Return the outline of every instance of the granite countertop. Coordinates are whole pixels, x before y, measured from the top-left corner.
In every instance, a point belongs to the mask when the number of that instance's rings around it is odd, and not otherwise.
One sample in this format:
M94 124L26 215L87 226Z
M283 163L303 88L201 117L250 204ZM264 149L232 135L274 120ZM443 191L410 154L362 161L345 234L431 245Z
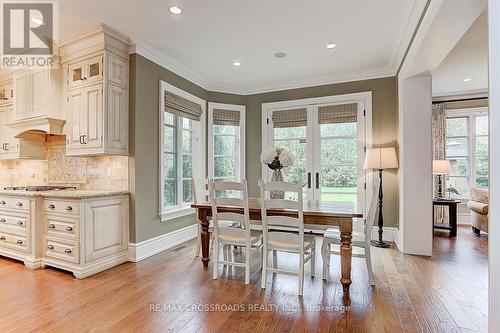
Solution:
M0 195L7 195L27 197L45 197L50 198L73 199L84 199L88 198L109 197L111 196L126 195L130 193L127 191L116 191L94 190L66 190L44 191L24 191L6 190L0 189Z

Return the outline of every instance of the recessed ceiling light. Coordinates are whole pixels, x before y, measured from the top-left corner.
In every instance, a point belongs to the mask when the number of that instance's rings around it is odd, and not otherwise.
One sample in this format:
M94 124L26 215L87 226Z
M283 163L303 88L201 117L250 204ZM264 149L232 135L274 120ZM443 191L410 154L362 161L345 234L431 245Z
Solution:
M284 52L278 52L273 55L277 58L282 58L286 57L287 54Z
M238 61L234 61L236 62L233 62L233 66L236 67L242 66L240 65L242 64Z
M182 9L179 7L175 6L171 6L169 9L170 13L174 14L175 15L180 15L182 13Z
M463 82L468 82L472 81L472 78L470 77L465 77L463 80Z
M332 49L336 47L337 45L334 43L329 43L325 46L329 49Z

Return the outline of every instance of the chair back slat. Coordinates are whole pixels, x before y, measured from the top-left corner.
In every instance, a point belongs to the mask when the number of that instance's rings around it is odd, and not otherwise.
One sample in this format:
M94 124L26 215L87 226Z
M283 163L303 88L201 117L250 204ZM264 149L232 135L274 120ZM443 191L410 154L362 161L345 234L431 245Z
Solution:
M204 202L206 202L209 200L208 179L200 179L192 178L192 191L193 203L196 204Z
M264 189L264 191L278 191L293 192L297 192L297 184L284 182L276 181L270 181L272 182L263 183Z
M239 222L242 224L246 223L245 222L245 215L237 213L225 212L221 212L223 213L215 213L217 221L232 221Z
M298 218L289 217L283 216L268 216L267 215L266 220L268 226L277 226L284 227L299 228L299 223Z
M286 209L297 210L299 209L297 201L285 199L267 199L263 201L264 205L265 208L282 209ZM276 190L271 190L274 191Z
M219 197L221 198L216 198L214 199L216 207L217 206L226 206L231 207L244 208L245 206L245 200L239 198Z
M243 183L237 182L233 182L221 181L219 182L213 182L214 186L214 189L217 191L224 191L222 190L228 191L232 190L237 191L244 191L244 188Z
M370 207L369 208L364 227L365 239L369 242L371 238L371 234L377 211L378 205L378 196L380 188L380 180L377 180L375 185L373 189Z

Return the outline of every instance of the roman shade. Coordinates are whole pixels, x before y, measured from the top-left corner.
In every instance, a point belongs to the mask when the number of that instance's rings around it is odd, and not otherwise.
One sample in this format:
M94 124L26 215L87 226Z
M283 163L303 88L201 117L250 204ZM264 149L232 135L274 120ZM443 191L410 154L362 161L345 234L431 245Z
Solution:
M174 115L198 121L200 121L200 117L202 113L202 108L200 104L194 102L182 97L167 91L165 91L165 111Z
M240 124L240 113L239 111L220 109L214 109L213 112L213 124L216 125L237 126L241 125Z
M307 108L300 108L296 109L284 110L276 111L272 112L272 119L274 128L279 128L296 127L307 126Z
M357 122L357 116L358 110L357 103L352 103L348 104L342 104L336 105L322 106L318 108L318 120L319 124L351 123Z

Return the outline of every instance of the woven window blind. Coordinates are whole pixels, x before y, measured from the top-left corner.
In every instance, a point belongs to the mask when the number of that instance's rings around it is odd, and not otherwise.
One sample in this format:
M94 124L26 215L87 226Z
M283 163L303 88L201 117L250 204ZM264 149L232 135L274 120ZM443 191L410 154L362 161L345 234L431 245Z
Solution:
M307 126L307 108L300 108L299 109L295 109L275 111L272 114L272 119L274 128L279 128L296 127Z
M323 106L318 108L318 120L319 124L351 123L357 122L357 116L358 110L357 103L353 103L349 104L333 105L327 106Z
M200 117L202 113L202 108L199 104L177 95L167 91L165 91L165 111L172 114L193 120L200 121Z
M238 111L230 110L218 109L214 109L213 112L213 124L216 125L237 126L241 125L240 124L240 112Z

